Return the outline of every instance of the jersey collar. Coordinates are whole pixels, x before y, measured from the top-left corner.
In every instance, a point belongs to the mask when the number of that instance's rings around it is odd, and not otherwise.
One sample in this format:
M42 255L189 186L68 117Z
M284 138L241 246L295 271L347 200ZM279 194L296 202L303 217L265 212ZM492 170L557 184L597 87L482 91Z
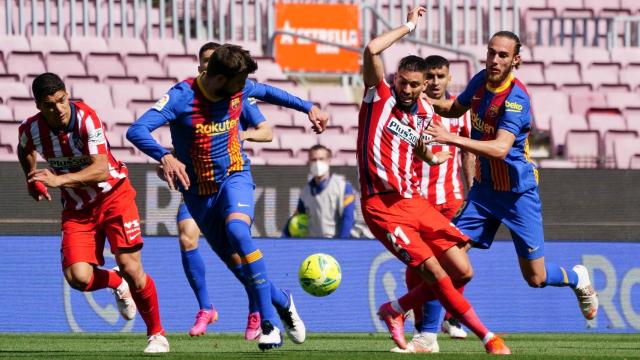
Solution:
M514 78L514 74L510 73L506 81L500 86L496 88L491 87L487 81L486 85L486 89L494 93L498 93L503 91L507 89L511 84Z

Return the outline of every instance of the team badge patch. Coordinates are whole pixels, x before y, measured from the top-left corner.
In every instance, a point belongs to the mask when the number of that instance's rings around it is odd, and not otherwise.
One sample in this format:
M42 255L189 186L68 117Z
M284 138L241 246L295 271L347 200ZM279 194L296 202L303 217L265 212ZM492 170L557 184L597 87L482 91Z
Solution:
M168 102L170 98L171 97L167 94L166 94L154 104L152 108L158 111L161 111Z

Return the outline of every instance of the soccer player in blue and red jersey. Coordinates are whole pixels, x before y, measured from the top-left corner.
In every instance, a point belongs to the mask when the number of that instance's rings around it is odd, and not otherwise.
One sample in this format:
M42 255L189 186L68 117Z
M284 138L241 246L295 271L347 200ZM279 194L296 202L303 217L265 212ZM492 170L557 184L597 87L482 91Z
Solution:
M176 85L146 113L131 126L126 137L138 148L161 163L170 188L179 188L182 192L188 209L209 243L223 245L230 244L231 250L241 255L243 275L257 301L261 319L262 334L258 341L259 349L267 349L282 346L283 340L280 332L278 314L283 321L287 333L294 343L304 342L306 330L303 323L297 313L290 293L280 290L269 280L261 251L255 246L251 237L250 227L253 217L253 194L254 186L249 167L249 160L243 150L239 133L241 117L247 116L249 96L308 113L314 129L318 133L324 130L328 116L310 103L293 96L281 90L247 80L248 74L257 71L257 65L247 51L238 46L226 44L216 49L209 61L206 73L194 79L188 79ZM151 131L169 122L176 157L157 143L151 136Z
M432 141L454 145L476 154L475 180L462 211L454 220L457 227L472 239L473 246L485 249L489 248L501 223L505 224L511 233L516 250L522 275L531 287L541 288L546 286L571 287L577 296L583 316L587 319L595 318L598 308L598 299L590 281L587 269L581 264L569 269L544 260L544 240L541 207L538 191L538 171L530 159L528 138L531 127L530 98L524 85L514 77L512 70L520 64L520 40L513 32L501 31L493 35L488 45L486 63L486 68L474 76L464 91L454 100L432 101L436 112L447 117L459 117L471 108L472 138L465 138L448 132L440 124L426 130L433 137Z

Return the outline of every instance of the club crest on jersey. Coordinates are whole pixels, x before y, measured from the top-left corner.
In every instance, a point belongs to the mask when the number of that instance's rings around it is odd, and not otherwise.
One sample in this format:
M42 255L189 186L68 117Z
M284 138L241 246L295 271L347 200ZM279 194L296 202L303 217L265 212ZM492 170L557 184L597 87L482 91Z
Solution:
M495 117L498 115L499 111L499 107L495 105L492 104L488 109L487 112L487 116L490 117Z
M412 146L415 146L418 140L419 136L417 131L406 125L402 124L399 120L395 118L391 118L387 125L387 130Z
M88 131L88 144L93 145L101 145L106 143L106 142L102 128L92 130Z
M170 100L170 96L167 94L166 94L161 98L154 104L152 108L160 112L169 101Z
M231 110L233 111L237 110L237 109L240 104L240 98L238 97L236 97L231 100Z

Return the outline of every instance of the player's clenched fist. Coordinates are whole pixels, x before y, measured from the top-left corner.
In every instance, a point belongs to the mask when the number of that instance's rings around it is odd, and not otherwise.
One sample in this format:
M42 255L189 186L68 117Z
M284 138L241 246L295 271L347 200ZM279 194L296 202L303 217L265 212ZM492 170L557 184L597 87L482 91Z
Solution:
M317 106L313 105L308 113L309 120L312 124L312 128L315 133L318 134L322 133L326 128L328 122L329 116L326 112L321 110Z
M407 21L412 22L414 25L418 23L419 19L423 16L426 11L426 8L420 6L411 10L407 15Z
M28 189L30 196L36 200L37 201L41 201L45 199L49 201L52 199L45 185L38 181L34 181L32 182L28 182Z
M187 174L185 169L185 165L182 163L171 154L166 154L168 155L163 156L161 160L162 170L164 177L168 184L170 189L177 190L178 181L180 182L185 190L188 190L190 183L189 178Z

